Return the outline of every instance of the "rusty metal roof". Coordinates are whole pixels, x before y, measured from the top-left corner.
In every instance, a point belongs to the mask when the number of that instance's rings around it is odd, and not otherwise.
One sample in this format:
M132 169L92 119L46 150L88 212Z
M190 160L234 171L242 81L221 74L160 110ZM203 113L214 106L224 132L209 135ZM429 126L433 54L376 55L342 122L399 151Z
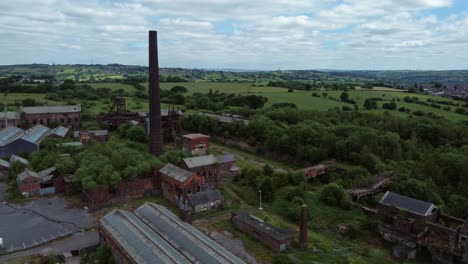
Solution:
M189 224L182 221L174 214L162 206L152 203L146 203L137 209L134 213L157 233L168 241L173 247L178 249L184 256L187 259L194 263L213 264L223 264L244 263L243 261L195 228Z
M188 168L193 168L203 166L212 165L217 163L217 160L214 155L206 155L204 156L188 158L183 159L184 163L186 164Z
M159 170L159 172L168 176L182 183L188 180L194 173L188 171L174 165L170 163L169 163Z
M190 225L182 221L175 215L161 205L150 203L145 203L133 212L134 213L122 210L115 210L102 217L99 222L102 229L110 234L110 235L128 255L135 263L175 263L232 264L236 263L243 264L243 261L196 229Z
M122 210L115 210L102 217L99 222L101 227L108 232L112 237L134 261L136 263L153 263L157 264L170 263L190 263L178 250L174 248L164 239L147 225L138 217L133 213Z

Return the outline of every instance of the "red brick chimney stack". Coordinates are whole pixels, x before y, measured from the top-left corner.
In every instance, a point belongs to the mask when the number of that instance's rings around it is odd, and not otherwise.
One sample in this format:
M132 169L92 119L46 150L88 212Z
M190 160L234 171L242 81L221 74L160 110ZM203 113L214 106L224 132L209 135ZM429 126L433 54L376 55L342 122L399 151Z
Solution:
M159 74L158 52L157 39L157 31L149 31L149 115L150 127L149 131L150 141L150 153L157 156L163 154L163 143L161 113L161 108Z
M308 243L308 239L307 220L307 205L303 204L301 207L301 219L300 230L299 247L304 250L307 249Z

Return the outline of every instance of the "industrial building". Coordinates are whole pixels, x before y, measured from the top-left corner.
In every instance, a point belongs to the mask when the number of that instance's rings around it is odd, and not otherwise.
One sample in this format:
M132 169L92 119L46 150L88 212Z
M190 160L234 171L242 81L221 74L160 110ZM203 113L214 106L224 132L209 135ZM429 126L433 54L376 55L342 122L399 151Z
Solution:
M232 213L232 221L237 228L247 233L257 240L263 243L271 248L277 252L280 252L284 250L290 245L293 240L294 233L288 231L269 224L245 211L237 211Z
M200 192L193 194L187 194L187 203L186 201L187 206L192 212L196 213L205 211L218 208L223 204L224 200L223 196L219 190L215 189L216 190L211 190Z
M235 175L239 170L236 165L236 157L232 154L218 155L220 156L208 155L188 158L184 158L180 166L186 169L199 175L204 176L207 184L213 187L218 187L223 184L221 183L231 176Z
M58 127L52 130L44 126L40 125L35 125L26 131L14 126L10 126L0 131L0 157L9 157L14 154L26 153L30 153L39 149L41 143L46 137L51 136L55 138L61 138L65 137L68 133L68 128Z
M75 129L79 129L81 126L81 105L72 105L70 106L43 106L25 107L21 107L19 112L5 111L7 112L0 112L0 128L4 128L9 126L13 126L27 128L31 126L38 125L52 126L61 125Z
M387 191L380 201L376 212L379 223L378 229L380 233L385 240L397 243L393 249L394 256L402 259L415 258L418 251L424 247L427 248L432 255L433 263L461 263L468 260L468 221L443 214L437 206L431 203Z
M99 224L99 230L101 237L101 241L110 247L117 262L125 264L130 263L151 263L158 264L175 263L179 264L188 263L211 263L215 264L220 263L244 263L242 260L190 225L182 221L175 215L163 206L152 203L146 203L132 212L121 210L114 210L100 219Z
M187 194L196 193L202 191L205 183L204 177L192 172L185 170L174 165L169 163L159 170L162 191L164 196L167 199L178 204L180 200L185 200Z
M55 194L55 184L54 179L56 176L56 170L55 166L50 168L39 172L35 172L27 169L18 175L17 180L18 187L20 191L20 193L27 197L34 196L50 194Z
M73 129L79 129L81 126L81 105L73 105L69 106L47 106L27 107L23 107L20 109L21 117L21 121L25 123L25 125L34 125L38 124L43 125L55 125L59 124L65 126L70 127Z
M9 111L5 112L0 112L0 129L10 126L14 126L19 127L21 122L21 117L19 112L14 112Z
M205 154L209 147L210 143L210 137L206 135L200 134L187 134L182 136L182 150L189 153L194 154Z

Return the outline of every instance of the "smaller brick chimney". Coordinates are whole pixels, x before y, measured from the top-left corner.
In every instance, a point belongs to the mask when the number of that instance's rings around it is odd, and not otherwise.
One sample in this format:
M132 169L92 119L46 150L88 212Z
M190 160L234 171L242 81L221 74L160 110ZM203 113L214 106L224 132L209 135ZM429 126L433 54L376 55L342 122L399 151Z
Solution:
M303 204L301 207L301 217L300 230L299 247L304 250L307 249L308 243L308 239L307 220L307 205Z

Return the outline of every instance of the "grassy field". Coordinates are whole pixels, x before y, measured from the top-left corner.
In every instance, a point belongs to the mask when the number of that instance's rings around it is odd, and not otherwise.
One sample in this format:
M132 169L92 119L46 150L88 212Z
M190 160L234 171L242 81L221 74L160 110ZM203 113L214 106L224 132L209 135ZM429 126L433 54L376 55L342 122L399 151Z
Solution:
M136 90L134 86L126 84L120 83L83 83L83 85L88 85L94 88L108 88L112 90L117 90L122 89L127 92L135 92Z
M233 93L245 95L250 94L264 96L268 98L267 107L275 103L288 102L296 104L299 108L312 110L325 111L329 109L338 108L345 106L353 107L353 105L339 101L341 91L303 91L296 90L290 94L285 88L273 87L254 87L250 84L230 83L192 82L185 83L161 83L162 89L169 89L177 85L185 86L189 91L189 95L196 93L207 93L211 90L227 93ZM421 102L429 98L436 100L453 101L452 99L435 96L418 94L410 94L403 91L384 87L377 87L373 90L365 90L359 89L348 92L351 99L355 100L360 110L372 113L380 114L387 111L394 115L407 118L409 114L397 111L389 111L382 108L382 104L388 101L395 100L397 108L404 107L413 111L422 111L425 113L433 113L444 117L453 121L467 120L468 116L454 113L455 106L451 106L451 111L431 107L412 103L407 103L402 100L406 96L417 96ZM0 95L1 102L5 101L9 104L13 104L16 100L21 100L25 98L34 98L49 105L56 105L61 103L43 99L45 95L37 94L9 94L7 99L4 94ZM76 100L70 100L76 103L82 103L88 112L94 114L102 112L107 112L110 107L110 99L98 101L83 102ZM127 92L132 93L137 90L131 85L119 83L84 83L96 88L109 88L113 90L123 89ZM147 101L139 99L130 96L127 100L127 108L131 111L148 111ZM378 101L379 110L363 110L363 104L366 98L381 98L386 101ZM321 96L319 97L311 96L314 92ZM332 100L327 97L335 98L339 100ZM147 84L141 84L147 88ZM327 96L322 95L327 92Z

